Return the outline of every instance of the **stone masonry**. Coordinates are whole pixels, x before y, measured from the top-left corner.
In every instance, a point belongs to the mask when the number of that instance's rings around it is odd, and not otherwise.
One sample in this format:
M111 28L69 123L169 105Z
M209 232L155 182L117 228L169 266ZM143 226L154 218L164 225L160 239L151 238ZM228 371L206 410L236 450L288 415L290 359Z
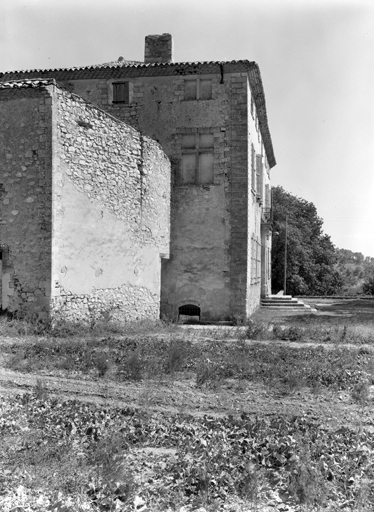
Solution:
M13 191L6 199L0 235L1 245L8 250L14 289L8 304L8 310L58 315L73 319L105 315L124 320L160 317L160 287L161 257L169 256L170 220L170 163L158 144L79 97L62 90L52 81L21 82L1 85L0 106L9 117L8 132L2 134L1 150L9 162L9 171L1 176L4 187ZM23 145L12 148L20 125L24 125ZM34 211L36 209L43 223L38 232ZM32 181L32 163L40 174ZM33 140L31 131L36 133L38 144ZM14 103L2 99L14 98ZM42 156L44 166L40 166Z
M67 298L70 267L63 263L71 257L78 261L78 236L70 237L72 221L66 212L74 212L83 197L99 211L103 204L116 221L128 222L126 232L117 229L118 236L110 235L116 242L108 243L104 258L113 269L121 268L114 255L120 253L129 257L129 268L135 267L135 249L142 233L142 247L156 247L161 258L161 314L175 319L185 307L193 307L203 320L224 320L234 316L247 317L258 307L261 297L270 294L271 272L271 194L270 173L275 161L268 123L261 75L257 64L249 61L173 63L173 38L168 34L147 36L145 40L145 63L140 63L123 59L86 68L0 73L0 81L52 77L73 94L57 88L53 115L60 154L54 153L56 179L62 172L64 187L74 187L74 194L55 193L62 201L60 210L53 210L58 248L63 257L57 266L53 265L53 293ZM113 139L109 145L106 137L99 134L110 124L116 140L122 140L120 132L126 133L127 140L137 141L130 154L136 163L140 155L147 157L143 165L130 166L126 180L127 192L116 186L116 177L105 180L105 158L115 166L120 153ZM83 258L79 272L92 290L106 290L93 275L101 269L96 253L95 229L92 224L84 244L91 256ZM160 177L168 175L164 170L148 172L148 163L156 159L161 146L167 156L171 171L171 194ZM120 286L115 287L115 278L110 282L118 294L131 295L133 278L124 275ZM170 248L162 226L170 223ZM105 231L106 215L101 222L99 216L94 222ZM123 212L127 204L135 206L129 216ZM87 299L86 292L77 294L71 282L71 293ZM150 296L133 300L153 304ZM132 196L136 182L139 195Z

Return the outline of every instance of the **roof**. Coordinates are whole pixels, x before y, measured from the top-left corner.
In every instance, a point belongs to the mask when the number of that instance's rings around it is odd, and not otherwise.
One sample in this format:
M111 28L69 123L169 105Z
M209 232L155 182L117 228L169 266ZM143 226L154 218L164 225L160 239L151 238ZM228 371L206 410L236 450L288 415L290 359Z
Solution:
M135 61L127 61L121 58L116 61L84 67L58 68L46 70L35 70L13 71L0 73L0 82L7 82L15 80L35 79L42 80L53 78L58 81L80 80L89 79L130 78L150 76L181 76L195 74L219 74L244 72L248 74L250 86L253 94L259 121L259 125L267 157L270 167L275 167L276 163L267 118L265 96L259 67L256 62L245 60L193 62L165 63L143 63Z
M44 87L50 85L56 85L56 82L54 78L50 78L48 79L43 79L39 80L35 79L25 80L26 79L20 80L15 80L3 82L0 81L0 89L14 89L33 88L37 88Z

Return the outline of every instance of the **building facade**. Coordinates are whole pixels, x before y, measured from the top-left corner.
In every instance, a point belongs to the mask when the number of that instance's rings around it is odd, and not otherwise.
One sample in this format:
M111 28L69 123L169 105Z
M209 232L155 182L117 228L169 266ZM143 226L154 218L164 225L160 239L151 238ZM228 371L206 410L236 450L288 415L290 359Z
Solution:
M154 191L163 190L155 200L154 220L164 237L153 241L161 257L160 312L170 318L177 318L179 314L199 315L202 320L225 320L235 315L248 317L260 303L260 298L270 294L271 229L270 222L271 200L270 169L276 164L268 125L264 93L259 69L257 63L246 61L174 63L171 35L146 36L144 62L125 61L121 56L117 61L91 67L0 73L0 81L5 82L54 79L60 97L70 93L75 102L80 102L90 109L120 125L162 148L171 164L170 192L163 181L154 183ZM81 134L74 136L75 123L64 128L65 156L55 161L53 175L58 174L67 163L74 169L73 147L90 169L93 162L85 157L88 146ZM56 231L62 231L66 246L56 267L70 267L63 263L76 248L75 236L69 240L64 236L69 234L68 211L72 216L77 200L69 195L72 201L64 203L65 218L57 218ZM108 251L112 256L111 268L131 267L123 259L132 243L121 231L115 230L118 241ZM60 283L60 297L66 297L64 284L68 278L52 265L53 281ZM91 196L94 176L88 173L79 190ZM153 161L153 176L167 176L166 168L160 171L158 162ZM168 209L170 205L170 251L167 239ZM82 277L88 289L97 282ZM105 289L117 288L115 277L109 284ZM79 124L79 131L88 134L90 130ZM89 252L93 239L84 241ZM85 276L85 264L82 260L81 271ZM91 217L92 227L99 220ZM83 123L91 123L82 115ZM155 263L149 259L150 268ZM68 181L75 181L70 174Z

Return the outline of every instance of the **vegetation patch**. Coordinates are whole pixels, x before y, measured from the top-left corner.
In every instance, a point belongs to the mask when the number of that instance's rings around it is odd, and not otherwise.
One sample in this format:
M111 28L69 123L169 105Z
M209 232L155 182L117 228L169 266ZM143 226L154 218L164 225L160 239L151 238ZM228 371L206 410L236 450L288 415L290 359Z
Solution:
M374 504L374 440L370 434L342 427L333 431L307 417L282 418L274 417L253 419L246 416L216 418L207 416L202 418L179 414L153 413L130 409L105 408L73 401L63 402L47 397L40 399L35 393L1 401L0 506L1 510L14 510L6 505L28 495L28 510L39 511L45 510L74 511L134 510L134 499L145 503L151 511L178 510L190 504L192 510L202 506L209 510L224 510L223 505L235 497L253 507L266 503L283 503L311 510L322 510L327 503L335 507L328 510L355 510L358 503L370 510ZM142 450L148 446L156 450Z

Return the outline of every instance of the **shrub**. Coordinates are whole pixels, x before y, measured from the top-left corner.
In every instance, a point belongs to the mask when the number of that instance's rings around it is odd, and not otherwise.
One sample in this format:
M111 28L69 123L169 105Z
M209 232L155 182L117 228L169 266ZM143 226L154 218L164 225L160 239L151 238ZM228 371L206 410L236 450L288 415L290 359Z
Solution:
M223 375L224 371L223 367L216 363L218 362L207 359L202 361L197 365L196 372L196 386L200 387L204 386L216 388L223 379Z
M141 380L143 375L144 368L144 364L140 355L139 350L134 350L124 359L121 366L120 371L125 379L137 381Z
M171 374L182 369L188 355L189 349L187 342L180 340L174 340L169 343L165 357L165 372Z

